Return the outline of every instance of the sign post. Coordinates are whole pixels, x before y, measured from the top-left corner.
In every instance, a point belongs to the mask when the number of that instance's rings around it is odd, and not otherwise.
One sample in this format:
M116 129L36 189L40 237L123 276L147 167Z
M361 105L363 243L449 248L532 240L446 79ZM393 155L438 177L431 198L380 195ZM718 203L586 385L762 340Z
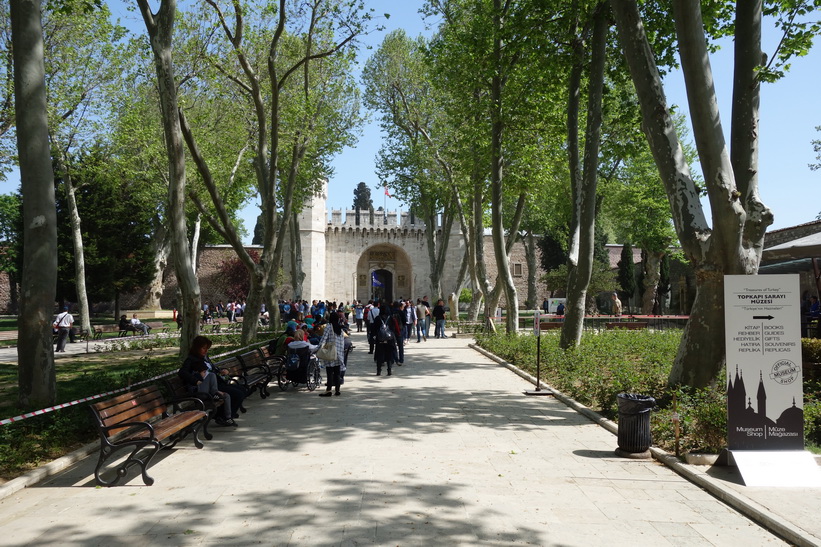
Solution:
M798 275L726 275L724 288L727 377L728 449L748 486L821 486L821 473L810 454L804 452L803 423L803 391L800 328L800 291ZM801 461L811 463L813 469L802 466Z
M540 353L541 339L540 318L541 314L539 310L535 310L534 315L533 333L537 339L537 367L535 384L536 384L535 390L524 391L524 394L529 395L553 395L552 391L548 390L542 390L540 383Z

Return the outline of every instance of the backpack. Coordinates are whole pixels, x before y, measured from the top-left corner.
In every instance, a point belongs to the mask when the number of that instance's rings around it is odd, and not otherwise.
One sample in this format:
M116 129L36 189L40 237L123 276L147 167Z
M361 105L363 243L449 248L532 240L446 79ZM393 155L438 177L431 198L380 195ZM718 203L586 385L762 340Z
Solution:
M286 370L290 370L291 371L299 369L300 365L300 357L297 353L293 351L289 353L285 362L285 366Z
M387 324L387 319L383 319L379 328L376 335L376 339L378 343L382 343L393 342L395 339L395 335L390 329Z

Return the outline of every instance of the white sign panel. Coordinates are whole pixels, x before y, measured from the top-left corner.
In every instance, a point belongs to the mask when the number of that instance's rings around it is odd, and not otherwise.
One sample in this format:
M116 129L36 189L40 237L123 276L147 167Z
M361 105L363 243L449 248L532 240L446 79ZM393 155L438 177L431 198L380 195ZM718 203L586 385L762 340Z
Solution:
M727 275L725 279L725 332L727 365L728 443L730 450L803 450L803 391L800 331L800 294L798 275Z

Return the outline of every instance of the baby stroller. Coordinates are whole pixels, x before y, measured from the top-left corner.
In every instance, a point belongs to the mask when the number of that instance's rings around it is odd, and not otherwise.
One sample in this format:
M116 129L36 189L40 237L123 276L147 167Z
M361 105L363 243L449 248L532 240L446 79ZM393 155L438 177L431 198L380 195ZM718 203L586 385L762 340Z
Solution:
M315 390L321 380L320 369L319 362L306 343L294 342L289 345L284 359L279 365L276 372L278 384L281 390L286 391L292 384L295 388L300 384L305 384L309 392ZM295 345L298 346L303 343L303 347L290 347Z

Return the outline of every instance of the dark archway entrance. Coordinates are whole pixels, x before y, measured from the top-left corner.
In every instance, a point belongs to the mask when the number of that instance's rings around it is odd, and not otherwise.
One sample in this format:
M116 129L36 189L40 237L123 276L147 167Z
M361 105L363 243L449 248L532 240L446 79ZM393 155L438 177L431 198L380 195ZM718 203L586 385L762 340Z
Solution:
M392 302L393 296L393 274L391 271L384 269L373 270L371 277L371 281L372 289L371 293L374 300L384 300L388 302Z

